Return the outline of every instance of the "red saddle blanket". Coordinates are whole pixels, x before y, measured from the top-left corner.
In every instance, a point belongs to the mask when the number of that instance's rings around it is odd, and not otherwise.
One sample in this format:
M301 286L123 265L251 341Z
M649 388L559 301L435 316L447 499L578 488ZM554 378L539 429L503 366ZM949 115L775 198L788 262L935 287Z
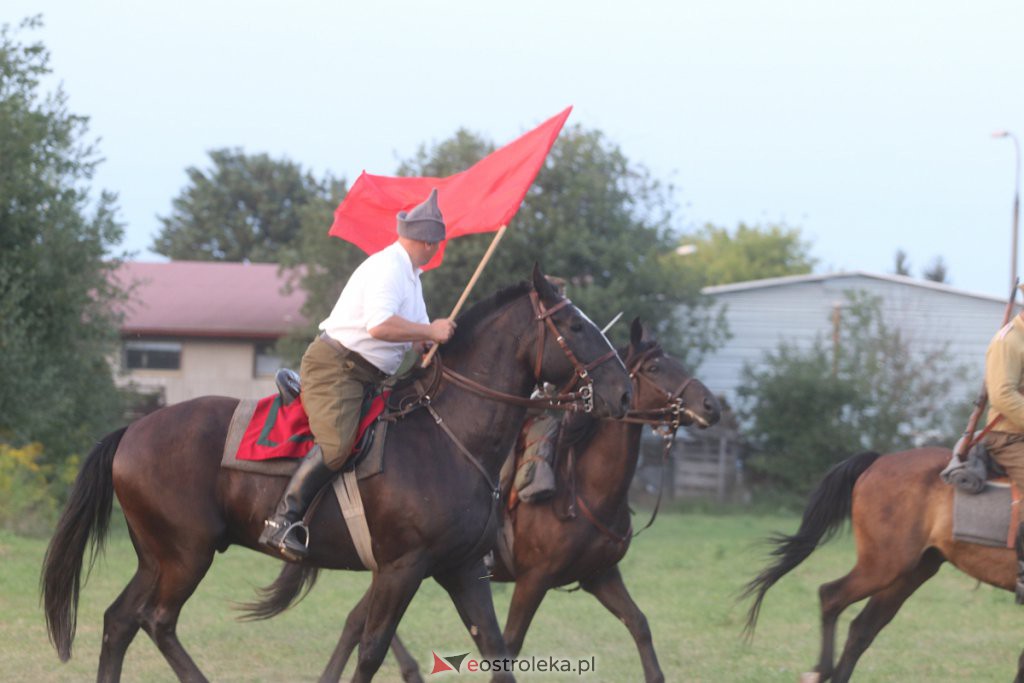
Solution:
M259 400L253 415L240 442L236 457L240 460L266 460L276 458L302 458L314 447L314 438L309 426L308 417L301 402L301 395L289 404L284 406L280 395L276 394ZM364 406L352 452L358 452L364 433L384 410L386 398L390 392L384 392Z

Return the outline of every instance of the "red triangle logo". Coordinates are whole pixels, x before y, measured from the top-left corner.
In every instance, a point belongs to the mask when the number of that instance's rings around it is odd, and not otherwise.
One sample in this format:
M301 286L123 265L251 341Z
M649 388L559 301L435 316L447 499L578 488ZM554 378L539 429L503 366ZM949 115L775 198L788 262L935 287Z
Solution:
M433 668L431 674L448 671L454 671L456 670L447 662L441 658L434 652L432 650L433 660Z

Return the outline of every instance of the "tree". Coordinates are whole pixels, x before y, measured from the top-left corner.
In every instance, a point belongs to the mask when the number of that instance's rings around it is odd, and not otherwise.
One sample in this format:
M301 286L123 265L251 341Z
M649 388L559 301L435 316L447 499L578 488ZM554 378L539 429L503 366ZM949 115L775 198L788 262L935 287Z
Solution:
M704 285L719 285L766 278L811 273L817 260L810 256L810 245L801 239L799 230L782 225L751 226L741 223L734 232L709 224L696 232L682 237L676 250L686 267L695 271Z
M283 252L295 249L302 229L300 217L306 207L319 204L330 196L332 185L337 182L329 176L319 181L295 163L284 159L273 159L266 154L248 155L238 148L209 151L212 167L205 170L190 166L186 171L189 183L172 202L173 209L170 216L160 218L163 227L154 241L153 250L170 258L182 260L276 262L289 257Z
M947 265L941 256L937 256L932 262L930 266L923 272L923 278L927 280L939 283L948 284L949 282Z
M666 347L695 364L702 353L719 344L725 332L721 317L699 293L700 283L694 275L681 267L671 252L675 240L670 227L672 215L668 192L642 167L631 162L597 130L586 130L577 125L563 130L493 258L474 290L470 303L505 285L527 277L537 260L547 273L567 278L569 296L601 326L622 310L630 316L640 315ZM448 244L443 267L424 275L424 289L432 316L448 314L493 237L486 234L463 237ZM463 170L492 150L494 145L463 129L430 149L424 147L400 167L400 174L444 176ZM626 327L620 324L609 333L614 338L625 339Z
M94 201L89 186L99 159L93 144L86 139L88 118L70 113L63 89L42 93L40 81L50 73L48 50L40 43L19 43L18 32L5 23L0 31L0 220L0 378L0 440L16 447L35 441L44 444L46 460L57 461L82 450L119 420L119 395L113 383L108 359L116 355L118 328L112 304L122 297L109 275L120 262L110 251L122 240L122 229L115 218L115 196L103 191ZM40 28L40 18L22 21L22 31Z
M334 210L347 194L347 187L344 180L329 179L325 183L325 193L303 206L297 218L300 225L300 232L293 248L281 252L280 264L292 276L289 286L303 289L307 293L302 312L307 321L305 326L293 330L276 345L280 356L296 367L306 347L316 334L318 323L328 315L352 272L366 257L365 253L349 242L328 236Z
M970 398L952 395L954 386L966 376L966 369L955 362L945 346L927 348L912 344L897 327L884 320L880 298L863 293L847 294L838 344L828 346L819 338L809 349L801 350L785 343L767 354L759 370L747 365L740 395L751 441L758 453L749 460L750 468L788 490L806 492L831 464L862 450L893 451L943 439L953 442L966 420Z
M910 266L907 253L903 249L898 249L894 256L894 267L893 274L904 276L911 276Z

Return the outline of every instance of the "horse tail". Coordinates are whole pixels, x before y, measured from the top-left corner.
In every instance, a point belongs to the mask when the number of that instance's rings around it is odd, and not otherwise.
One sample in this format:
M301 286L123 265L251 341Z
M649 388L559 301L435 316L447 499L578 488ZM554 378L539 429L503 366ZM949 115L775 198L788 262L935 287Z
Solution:
M70 659L73 640L75 635L83 559L87 545L92 542L86 581L97 556L102 551L109 524L114 493L112 470L112 461L127 427L123 427L100 440L87 457L72 488L70 496L46 551L40 583L49 636L62 662Z
M256 589L259 599L255 602L239 604L235 607L244 613L239 619L243 621L265 620L280 614L303 599L312 589L318 577L319 570L314 567L290 563L286 563L277 578L268 586Z
M810 496L797 533L793 535L775 534L768 540L775 547L770 554L778 558L774 563L764 569L744 589L741 600L756 594L754 602L749 611L744 631L747 637L752 636L766 593L777 581L804 561L819 546L831 539L851 513L853 487L859 478L881 455L874 452L866 452L851 457L833 466Z

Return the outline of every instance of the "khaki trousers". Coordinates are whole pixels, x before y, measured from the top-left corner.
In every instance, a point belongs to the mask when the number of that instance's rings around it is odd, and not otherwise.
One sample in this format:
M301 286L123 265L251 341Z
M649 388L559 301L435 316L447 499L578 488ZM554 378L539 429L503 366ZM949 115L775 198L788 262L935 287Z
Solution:
M365 394L375 391L388 378L384 372L372 370L352 360L353 352L346 350L338 350L318 337L308 347L303 356L300 369L302 387L301 394L303 405L307 413L311 430L322 451L325 464L332 470L340 469L348 457L354 444Z
M1024 492L1024 433L1012 433L992 431L984 437L983 442L995 461L1005 469L1011 481L1015 484L1019 491Z

